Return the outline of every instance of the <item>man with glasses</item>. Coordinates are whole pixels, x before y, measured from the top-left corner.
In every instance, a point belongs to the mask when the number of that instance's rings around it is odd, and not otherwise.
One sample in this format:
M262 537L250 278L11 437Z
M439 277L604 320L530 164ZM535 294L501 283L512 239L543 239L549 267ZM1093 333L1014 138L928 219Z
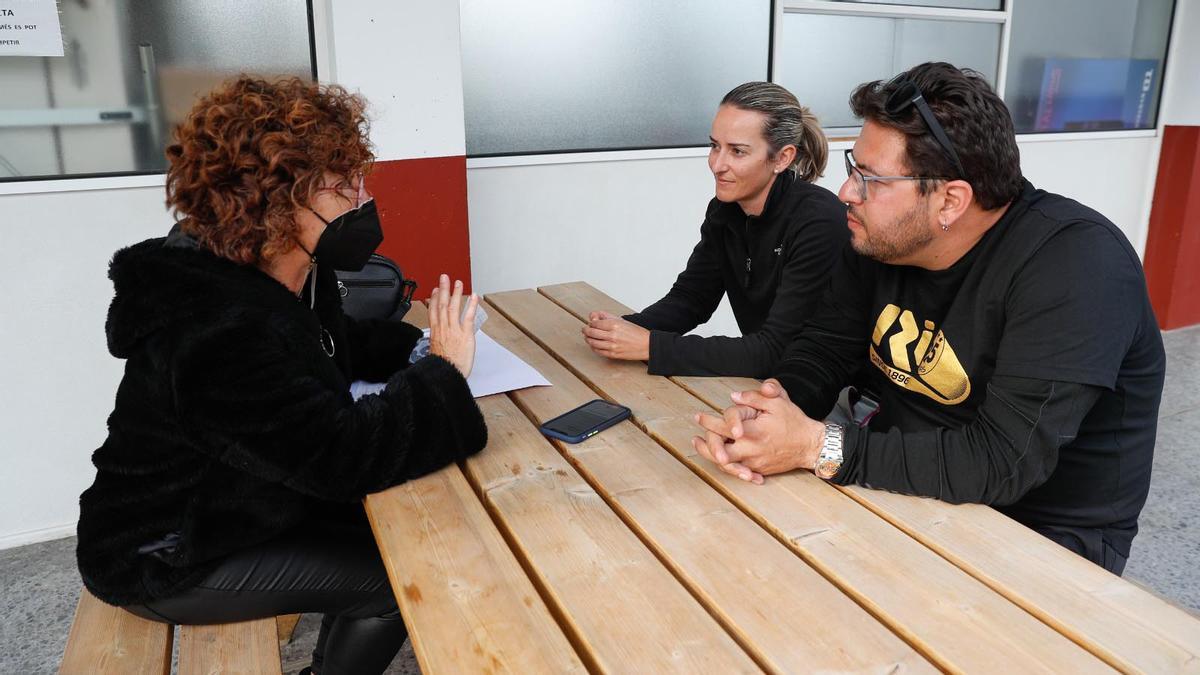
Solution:
M942 63L926 63L888 82L865 83L851 94L851 108L865 123L852 151L845 152L847 178L840 190L852 239L822 304L787 350L773 378L756 391L738 392L723 416L699 415L706 437L693 439L697 450L732 474L757 483L766 475L803 468L837 484L855 484L945 500L988 504L1118 575L1123 570L1148 488L1166 358L1137 255L1119 229L1102 215L1078 202L1034 188L1022 175L1012 122L1005 105L980 75ZM880 404L868 422L848 400L825 422L841 390L851 384Z

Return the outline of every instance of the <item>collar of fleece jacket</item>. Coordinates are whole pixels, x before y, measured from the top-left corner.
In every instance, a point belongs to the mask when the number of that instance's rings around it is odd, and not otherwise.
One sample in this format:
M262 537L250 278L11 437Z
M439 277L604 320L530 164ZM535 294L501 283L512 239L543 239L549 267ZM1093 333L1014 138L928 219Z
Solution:
M237 264L200 248L164 245L165 239L157 237L120 250L114 255L109 272L115 291L106 323L106 332L109 351L118 358L128 358L139 343L155 332L176 322L218 311L228 311L232 307L281 309L306 324L317 318L331 328L341 304L333 283L318 283L317 312L320 317L314 317L307 303L299 303L287 288L254 266ZM320 277L333 274L330 270L320 269Z
M753 220L770 220L776 211L785 200L786 196L794 185L799 179L795 172L789 170L778 174L769 192L761 214L757 216L748 216L737 202L722 202L714 198L713 203L716 207L716 211L710 214L711 219L713 215L727 226L742 228L749 222Z

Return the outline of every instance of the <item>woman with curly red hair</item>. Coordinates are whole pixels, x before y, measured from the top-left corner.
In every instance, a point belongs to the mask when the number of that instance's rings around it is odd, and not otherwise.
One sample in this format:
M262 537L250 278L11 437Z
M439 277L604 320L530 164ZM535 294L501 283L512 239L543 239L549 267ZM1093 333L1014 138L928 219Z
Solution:
M359 500L367 494L422 475L483 449L486 427L465 380L474 356L473 318L477 302L443 276L431 299L431 356L409 366L408 358L422 331L401 322L351 320L342 311L333 269L361 269L382 238L378 216L363 179L373 165L363 99L340 88L291 79L274 82L242 77L201 98L168 147L167 202L180 218L168 237L148 240L117 252L109 269L116 291L106 325L109 350L127 362L105 441L92 457L98 471L94 484L82 494L77 555L83 581L95 596L146 618L180 624L209 624L304 612L324 613L311 671L325 673L382 673L406 638L405 629ZM383 391L352 401L348 384L355 379L388 382Z

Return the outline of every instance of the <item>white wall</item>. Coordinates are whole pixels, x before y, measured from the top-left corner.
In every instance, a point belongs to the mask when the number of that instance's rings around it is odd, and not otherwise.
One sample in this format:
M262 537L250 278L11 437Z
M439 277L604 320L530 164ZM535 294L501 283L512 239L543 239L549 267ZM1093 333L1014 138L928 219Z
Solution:
M1073 198L1105 215L1124 232L1140 256L1144 254L1150 204L1157 167L1159 136L1094 140L1019 141L1024 175L1037 187Z
M683 266L695 243L713 187L705 156L688 158L636 160L468 169L468 195L473 287L483 293L584 279L637 309L662 296Z
M334 54L334 81L361 92L372 104L372 137L378 158L382 160L463 155L465 151L462 75L459 32L459 2L452 0L338 0L324 0L330 8Z
M77 496L94 478L89 455L104 440L106 420L123 364L107 354L103 324L111 292L106 265L115 249L145 238L164 234L170 223L164 207L161 187L104 191L54 193L0 197L0 299L0 539L0 548L72 534L78 511Z
M665 295L699 238L699 227L714 184L704 156L685 158L587 162L468 169L468 195L474 288L483 293L583 279L637 310ZM1139 137L1092 140L1020 140L1023 171L1037 187L1068 195L1102 212L1121 228L1140 253L1143 248L1151 189L1147 187L1147 171L1153 176L1158 137ZM829 166L819 184L836 192L844 179L840 150L849 144L835 143ZM714 317L699 333L737 335L737 326L725 302Z

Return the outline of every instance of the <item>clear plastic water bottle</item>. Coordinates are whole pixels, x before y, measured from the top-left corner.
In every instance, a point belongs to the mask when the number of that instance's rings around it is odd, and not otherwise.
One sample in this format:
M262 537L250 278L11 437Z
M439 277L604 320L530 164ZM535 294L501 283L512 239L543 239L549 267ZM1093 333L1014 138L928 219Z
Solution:
M429 342L428 329L425 329L425 335L421 338L413 349L409 357L409 364L414 363L429 354L430 347ZM483 306L478 306L476 312L474 323L474 330L477 334L488 317L488 316ZM467 310L464 306L463 313Z

